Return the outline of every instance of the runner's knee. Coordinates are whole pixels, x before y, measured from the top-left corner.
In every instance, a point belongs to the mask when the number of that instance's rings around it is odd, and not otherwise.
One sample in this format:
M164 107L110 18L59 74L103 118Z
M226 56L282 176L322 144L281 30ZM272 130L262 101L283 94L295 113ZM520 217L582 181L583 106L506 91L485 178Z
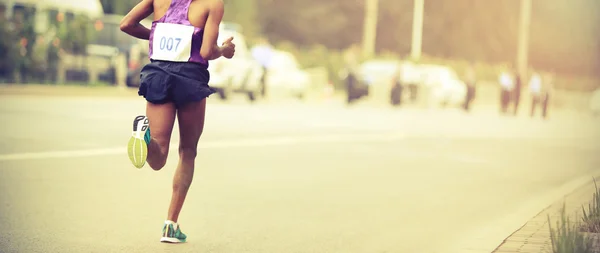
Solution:
M151 168L156 171L161 170L166 164L167 159L167 155L165 153L164 156L161 152L161 154L157 154L157 155L152 157L151 159L147 159L147 161Z
M165 165L166 164L166 160L164 161L148 161L149 166L154 170L157 171L161 170Z
M191 144L190 146L184 145L180 145L179 150L179 154L182 159L192 159L196 158L197 154L197 148L195 145L193 148Z
M153 152L151 157L149 157L148 161L147 161L151 168L155 170L159 170L163 168L165 166L167 159L169 148L169 142L167 141L162 140L153 138L150 144L151 145L158 145L153 150L159 151L157 152Z

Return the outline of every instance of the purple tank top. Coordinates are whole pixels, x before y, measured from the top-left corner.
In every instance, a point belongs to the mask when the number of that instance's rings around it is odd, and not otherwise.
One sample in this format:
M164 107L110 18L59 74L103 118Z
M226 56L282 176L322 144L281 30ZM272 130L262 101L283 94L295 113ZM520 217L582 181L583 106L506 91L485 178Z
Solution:
M200 49L202 45L203 35L203 29L195 27L189 22L188 15L188 10L192 0L170 0L172 1L165 15L158 20L153 22L149 39L149 59L179 62L193 62L202 64L208 67L208 61L204 59L200 54Z

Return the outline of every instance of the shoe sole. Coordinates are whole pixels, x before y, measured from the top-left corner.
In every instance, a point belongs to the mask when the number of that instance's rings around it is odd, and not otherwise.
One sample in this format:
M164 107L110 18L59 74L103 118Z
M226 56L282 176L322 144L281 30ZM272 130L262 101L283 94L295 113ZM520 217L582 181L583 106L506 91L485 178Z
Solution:
M142 139L132 136L129 141L128 144L128 155L130 160L135 167L139 169L143 167L145 165L147 157L147 145L144 139Z
M145 165L147 157L147 145L144 139L144 132L147 128L148 123L146 117L142 116L138 116L134 121L133 126L133 133L128 143L128 155L130 160L135 167L139 169ZM140 124L144 124L139 127L137 126Z
M181 240L176 238L164 237L162 237L160 241L160 242L167 243L183 243L187 242L185 240Z

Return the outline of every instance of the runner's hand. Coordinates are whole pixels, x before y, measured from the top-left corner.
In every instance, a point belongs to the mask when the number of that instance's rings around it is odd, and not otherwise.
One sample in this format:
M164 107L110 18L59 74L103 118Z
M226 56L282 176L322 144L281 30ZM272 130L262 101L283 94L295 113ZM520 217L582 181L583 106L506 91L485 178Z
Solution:
M233 38L234 37L230 37L225 41L224 41L221 47L222 54L224 58L230 59L234 56L235 52L235 44L232 42Z

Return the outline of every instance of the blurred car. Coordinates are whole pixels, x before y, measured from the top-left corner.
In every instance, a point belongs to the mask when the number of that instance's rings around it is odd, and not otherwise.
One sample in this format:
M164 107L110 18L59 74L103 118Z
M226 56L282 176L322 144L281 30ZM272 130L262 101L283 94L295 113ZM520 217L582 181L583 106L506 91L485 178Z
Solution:
M367 86L378 85L388 85L395 80L393 80L396 76L399 70L401 65L401 61L391 60L369 60L361 64L360 69L360 75L359 79Z
M390 87L390 92L398 92L407 88L408 88L407 92L400 92L398 99L402 100L402 97L410 96L412 99L416 98L416 94L419 84L424 83L419 65L416 65L408 61L392 60L371 60L364 62L361 66L361 81L367 86L366 89L368 89L374 85L384 85ZM396 84L397 82L400 86L394 88L390 85Z
M422 76L423 80L422 85L427 88L430 92L428 95L430 100L434 105L449 106L460 106L464 103L467 90L466 84L462 81L454 70L449 67L438 65L421 65L419 68L419 72Z
M359 99L365 96L368 96L371 91L372 86L377 85L389 85L397 71L399 62L391 60L377 60L372 60L366 61L359 65L357 69L353 73L353 84L348 92L349 100L354 100ZM349 70L345 70L341 75L346 81L349 76Z
M126 83L128 87L139 87L141 82L140 77L141 71L145 65L150 64L149 53L149 42L146 40L137 40L136 43L132 44L129 52L127 62L128 66L127 75L127 79ZM146 20L141 23L146 27L149 28L152 26L152 21Z
M404 93L408 95L411 102L416 102L420 88L424 85L426 77L427 76L425 71L422 67L422 65L417 64L407 61L401 63L401 73L400 80L407 92Z
M590 108L592 112L595 116L600 116L600 88L599 88L594 91L590 100Z
M211 61L209 65L210 76L210 86L216 89L221 99L226 100L234 93L242 93L246 95L250 101L254 101L260 93L261 89L260 85L262 76L264 71L262 67L252 58L244 36L239 31L239 27L233 24L227 23L221 23L219 35L217 42L220 46L228 37L234 37L234 42L236 46L235 55L232 59L221 58Z
M278 50L276 50L271 58L269 67L266 73L265 81L268 88L269 92L273 91L278 94L286 95L290 95L298 98L303 99L307 93L311 81L308 73L301 69L295 57L292 53Z
M129 54L128 61L127 79L126 83L128 87L139 87L141 82L140 77L141 71L145 65L149 64L150 60L148 54L149 54L148 41L143 41L145 42L133 44Z
M122 32L119 28L123 16L119 15L105 15L90 23L93 27L94 33L90 42L87 47L87 55L93 59L95 67L99 73L99 80L106 81L112 83L116 83L115 66L115 57L122 53L126 56L126 61L131 62L132 52L137 53L138 44L145 42ZM151 26L151 21L143 20L142 25ZM147 41L145 41L146 46L147 48ZM125 82L128 83L129 79Z
M422 82L423 82L422 77L422 76L419 71L421 71L420 70L417 65L411 62L405 61L404 61L400 63L400 72L401 70L400 81L405 85L415 85L415 86Z

